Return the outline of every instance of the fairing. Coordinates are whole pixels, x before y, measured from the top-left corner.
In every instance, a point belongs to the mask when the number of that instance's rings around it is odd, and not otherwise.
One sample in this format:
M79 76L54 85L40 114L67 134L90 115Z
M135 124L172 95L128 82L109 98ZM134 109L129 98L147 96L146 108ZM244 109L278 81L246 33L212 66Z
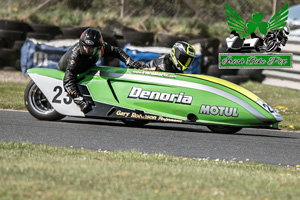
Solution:
M85 115L88 117L99 117L119 119L136 119L163 122L195 123L223 125L247 127L269 127L282 121L282 117L264 101L249 91L239 86L224 80L213 77L202 75L195 75L177 74L161 72L155 72L131 69L102 67L95 67L84 74L80 75L79 80L80 90L84 90L84 96L94 103L93 110ZM70 116L84 116L76 104L72 102L67 101L69 97L64 91L59 95L55 88L62 87L62 81L64 73L62 71L47 69L30 69L28 73L45 95L56 111L62 114Z

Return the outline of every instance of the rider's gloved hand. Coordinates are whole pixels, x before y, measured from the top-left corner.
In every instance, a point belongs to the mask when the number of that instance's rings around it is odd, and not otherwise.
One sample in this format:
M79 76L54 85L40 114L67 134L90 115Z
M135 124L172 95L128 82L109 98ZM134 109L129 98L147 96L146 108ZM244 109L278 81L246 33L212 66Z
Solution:
M87 102L86 102L82 96L78 96L73 99L75 101L73 102L80 106L81 111L86 114L87 113L91 111L92 109L91 105Z
M137 69L141 67L143 65L141 63L137 61L133 61L133 60L129 58L126 63L126 65L130 68L132 68Z

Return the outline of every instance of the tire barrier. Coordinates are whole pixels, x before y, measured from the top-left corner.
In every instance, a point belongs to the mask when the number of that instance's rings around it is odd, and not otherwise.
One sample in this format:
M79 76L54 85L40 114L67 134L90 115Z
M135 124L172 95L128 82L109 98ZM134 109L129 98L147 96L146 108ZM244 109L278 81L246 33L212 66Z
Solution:
M217 64L219 45L220 41L214 38L202 39L187 40L187 38L172 35L163 33L154 34L153 32L142 32L126 26L106 25L100 29L103 35L104 41L108 42L109 44L123 48L128 44L135 46L146 47L164 47L171 48L175 42L182 40L186 41L192 44L199 43L201 46L200 50L201 57L200 65L198 62L198 72L205 73L209 70L209 74L219 77L223 75L237 75L232 71L225 71L227 73L217 74L215 65ZM18 70L21 70L20 61L20 51L26 39L40 40L45 42L49 41L71 39L78 39L83 31L89 27L59 27L54 25L44 24L29 24L22 22L4 20L0 20L0 49L4 52L9 52L14 54L16 56L4 56L6 53L0 56L0 68L6 66L10 66ZM114 58L105 58L102 65L119 67L120 63L118 59Z
M151 46L153 44L154 38L154 33L152 32L143 32L128 30L123 32L124 39L129 43L133 45L140 46Z
M32 39L41 40L47 42L56 39L78 39L82 32L88 27L65 27L61 28L57 26L53 25L45 24L28 24L23 22L7 20L0 20L0 68L8 68L16 70L21 70L20 59L21 53L21 49L26 39ZM107 39L115 45L118 43L112 38L107 36Z
M157 42L155 46L160 46L167 47L171 48L177 41L186 41L186 38L182 37L175 36L163 33L158 33L157 36Z
M28 24L23 22L7 20L0 20L0 29L3 30L12 30L16 31L27 32L32 31L32 27Z
M62 34L60 38L55 37L57 38L54 39L66 39L68 38L73 39L80 38L81 35L83 31L84 31L89 27L62 27L61 30Z
M32 31L32 27L29 24L22 22L7 20L0 20L0 68L7 68L17 70L15 69L20 70L20 66L18 60L19 58L20 60L20 50L17 45L16 41L25 41L26 37L26 33L29 31Z

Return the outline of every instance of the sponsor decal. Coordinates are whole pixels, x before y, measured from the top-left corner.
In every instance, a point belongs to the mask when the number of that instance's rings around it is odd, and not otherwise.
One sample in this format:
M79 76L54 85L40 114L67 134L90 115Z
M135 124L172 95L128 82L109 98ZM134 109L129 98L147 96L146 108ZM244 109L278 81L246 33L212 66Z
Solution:
M215 115L230 117L237 117L240 115L237 113L238 109L233 107L215 106L206 105L202 105L199 112L200 114Z
M168 74L168 73L153 71L132 71L132 73L137 74L141 74L150 75L162 77L175 78L177 77L174 75Z
M183 104L191 105L193 97L191 96L187 96L182 92L178 93L180 94L165 93L150 91L143 90L142 88L132 87L132 88L129 95L128 94L128 98L137 98L141 99L157 101L166 102L176 103Z
M182 123L182 120L169 118L161 116L147 115L142 114L138 114L133 112L131 115L132 118L146 119L151 120L155 120L167 122L173 122Z
M160 116L151 115L145 114L140 114L133 112L126 112L119 110L116 113L117 117L118 116L134 118L142 119L153 120L157 120L167 122L173 122L182 123L182 120L178 119L174 119L166 117Z
M173 122L182 123L182 120L169 118L161 116L160 117L159 115L158 120L166 122Z
M86 44L91 46L94 45L94 42L90 40L86 40L85 42Z
M116 113L116 115L120 116L127 117L130 115L130 112L124 112L120 110L119 109Z
M127 117L136 118L142 119L157 120L157 116L144 114L140 114L133 112L127 112L120 110L119 109L116 113L117 116Z
M132 113L131 114L132 119L133 118L146 119L153 120L157 120L157 116L144 114L138 114L134 112Z

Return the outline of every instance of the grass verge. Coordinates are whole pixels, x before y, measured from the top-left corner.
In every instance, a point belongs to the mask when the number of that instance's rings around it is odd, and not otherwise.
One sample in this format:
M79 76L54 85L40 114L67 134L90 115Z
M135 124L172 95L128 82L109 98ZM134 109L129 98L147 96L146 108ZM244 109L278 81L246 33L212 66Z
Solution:
M298 199L300 195L298 188L300 182L299 167L282 167L246 162L242 163L231 161L219 161L191 159L168 156L160 154L152 155L143 154L138 152L108 152L60 147L54 147L24 143L2 143L0 145L0 156L1 160L0 171L0 199L7 199L123 199L200 199L246 199Z
M0 81L0 94L1 92L0 101L0 108L3 109L10 109L23 110L25 109L24 100L24 93L27 83L21 82L12 82Z

